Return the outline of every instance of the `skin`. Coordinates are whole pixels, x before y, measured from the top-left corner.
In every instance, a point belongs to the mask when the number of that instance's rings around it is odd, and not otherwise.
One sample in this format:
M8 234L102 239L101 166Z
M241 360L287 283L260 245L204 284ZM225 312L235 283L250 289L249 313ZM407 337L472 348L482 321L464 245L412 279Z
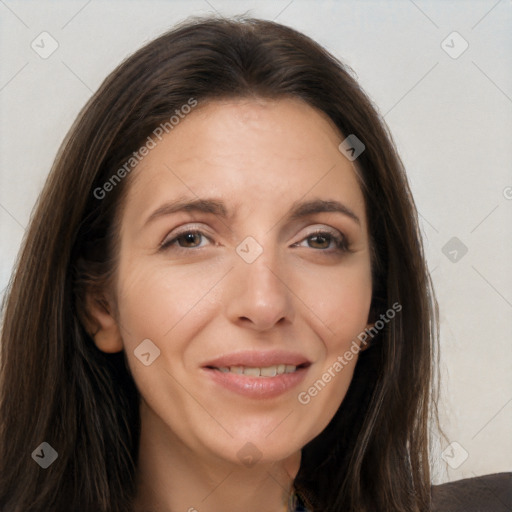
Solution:
M306 405L299 403L297 393L308 389L350 346L367 325L372 292L369 238L364 199L353 164L337 149L344 137L326 116L298 99L265 100L252 98L209 102L196 108L156 146L131 174L121 218L119 255L115 288L104 293L109 307L104 310L92 296L88 305L96 321L95 342L105 352L124 351L142 399L140 408L142 425L139 459L136 510L217 512L236 509L248 512L285 511L289 490L299 468L301 448L326 428L345 396L357 359L357 355ZM200 367L207 361L224 354L240 351L283 349L301 353L312 363L302 384L272 399L256 399L236 394L211 381ZM233 215L224 219L214 214L183 212L160 216L145 225L148 216L163 204L179 197L220 199ZM287 215L294 202L320 198L340 201L355 213L360 223L339 212L319 212L292 222ZM246 263L235 250L248 235L254 238L264 251L253 263ZM144 339L150 339L160 349L160 356L146 367L133 353ZM336 248L334 239L315 237L316 227L347 237L350 253ZM186 227L199 229L205 236L182 237L166 250L159 250L160 243L173 240ZM249 468L238 453L245 445L258 461Z

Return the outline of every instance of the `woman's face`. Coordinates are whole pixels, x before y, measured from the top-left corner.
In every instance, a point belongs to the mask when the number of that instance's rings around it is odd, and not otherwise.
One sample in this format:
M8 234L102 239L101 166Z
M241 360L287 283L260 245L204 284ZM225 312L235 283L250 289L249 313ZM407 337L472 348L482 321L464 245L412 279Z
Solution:
M372 291L369 244L364 200L352 163L337 149L343 138L325 116L299 100L290 99L275 101L250 99L211 102L196 108L153 148L133 172L122 216L116 295L117 317L129 366L142 397L141 419L156 437L200 457L219 458L241 464L281 460L296 453L326 427L343 400L352 377L357 357L338 362L367 324Z

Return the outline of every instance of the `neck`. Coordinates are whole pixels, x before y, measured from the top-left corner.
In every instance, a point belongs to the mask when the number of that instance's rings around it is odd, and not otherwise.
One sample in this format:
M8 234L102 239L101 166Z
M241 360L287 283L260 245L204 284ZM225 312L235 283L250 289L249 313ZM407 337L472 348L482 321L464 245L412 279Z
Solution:
M249 512L287 512L294 479L300 466L300 451L283 461L276 461L247 467L234 461L226 460L211 454L199 453L182 443L167 426L163 426L161 420L141 401L141 431L137 472L137 491L134 507L134 512L223 512L230 510Z

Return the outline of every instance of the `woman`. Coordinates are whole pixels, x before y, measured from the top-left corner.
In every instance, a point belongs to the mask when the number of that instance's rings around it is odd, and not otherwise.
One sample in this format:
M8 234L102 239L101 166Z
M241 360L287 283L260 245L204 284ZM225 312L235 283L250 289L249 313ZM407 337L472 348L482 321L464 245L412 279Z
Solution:
M433 390L433 362L437 340L437 308L423 252L414 203L392 139L366 95L341 63L306 36L276 23L252 19L205 19L187 22L151 42L120 65L85 106L63 144L34 213L5 302L2 338L0 504L1 511L289 511L427 511L430 507L428 416L436 420Z

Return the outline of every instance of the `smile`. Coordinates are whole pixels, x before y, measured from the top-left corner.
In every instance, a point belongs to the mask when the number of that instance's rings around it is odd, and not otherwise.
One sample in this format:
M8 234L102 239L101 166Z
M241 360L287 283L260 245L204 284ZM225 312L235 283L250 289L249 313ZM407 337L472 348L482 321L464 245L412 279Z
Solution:
M246 351L226 354L204 363L201 368L210 383L214 392L225 392L234 393L251 399L266 400L283 396L298 386L305 378L312 363L309 359L302 354L276 350L277 351Z
M243 375L251 377L274 377L278 375L288 374L293 373L297 370L298 366L285 364L279 364L266 367L251 367L237 366L214 368L212 368L223 373L233 373L239 375Z

